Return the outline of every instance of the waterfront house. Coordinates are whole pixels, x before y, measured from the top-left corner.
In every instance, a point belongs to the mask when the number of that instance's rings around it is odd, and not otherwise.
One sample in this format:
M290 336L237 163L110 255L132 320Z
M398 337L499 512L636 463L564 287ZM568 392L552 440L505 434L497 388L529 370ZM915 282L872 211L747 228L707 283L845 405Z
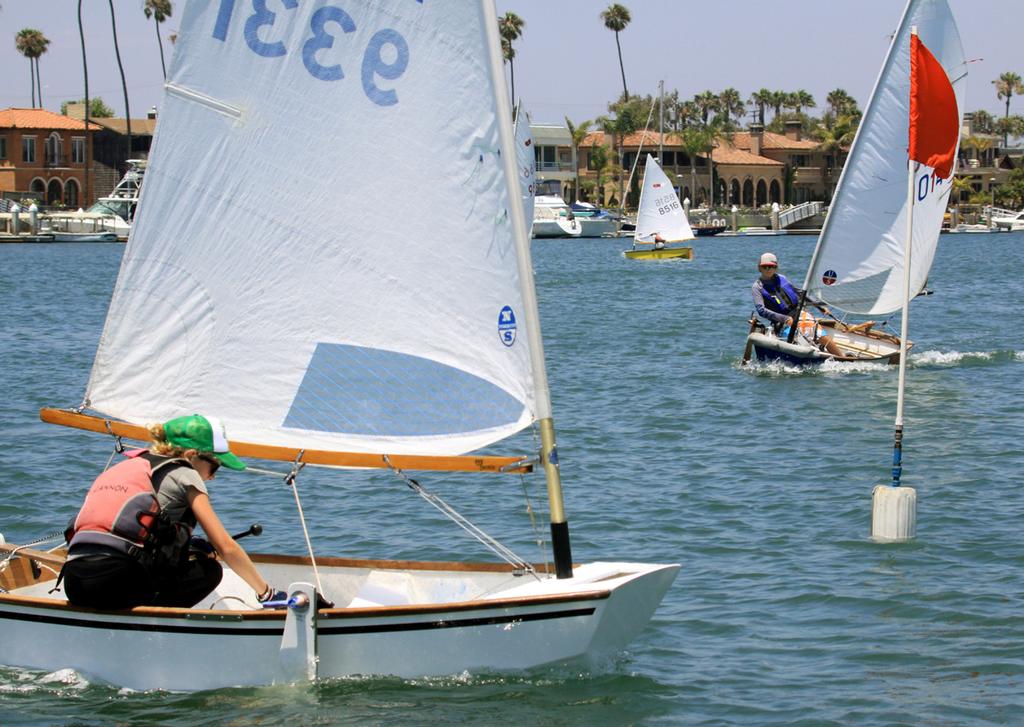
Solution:
M784 163L733 144L726 139L719 139L711 156L716 184L714 205L728 205L757 206L775 201L784 202ZM623 140L624 188L629 182L628 177L639 155L639 162L633 175L632 185L636 186L641 180L647 153L658 156L661 148L661 166L673 183L681 199L690 199L694 206L705 205L709 197L709 161L707 152L693 155L693 174L690 156L683 147L681 135L670 131L660 140L658 132L642 131L627 135ZM598 179L593 158L595 147L606 146L614 159L615 151L612 137L599 130L588 135L580 146L580 177L592 184ZM618 192L618 179L613 176L605 177L603 204L608 204Z
M0 111L0 197L17 200L30 196L47 205L61 205L74 208L87 204L82 198L88 137L102 128L92 123L86 131L84 122L42 109L7 108Z
M127 138L128 124L127 119L115 117L91 117L90 121L100 127L93 137L93 182L97 197L106 195L114 188L127 169L129 159L147 159L157 124L157 111L152 107L145 118L131 118L131 148L129 152ZM69 118L84 119L84 103L69 103L66 110Z

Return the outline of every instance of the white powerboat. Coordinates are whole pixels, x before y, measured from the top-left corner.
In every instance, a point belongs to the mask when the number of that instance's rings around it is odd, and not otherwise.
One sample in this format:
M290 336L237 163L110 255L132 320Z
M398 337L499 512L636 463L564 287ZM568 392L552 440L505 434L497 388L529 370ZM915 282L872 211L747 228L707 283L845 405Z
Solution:
M583 230L579 221L562 198L556 195L537 195L534 199L534 211L532 231L532 237L537 238L581 237Z
M98 235L105 233L113 233L121 240L127 240L133 222L146 165L146 160L128 160L129 169L108 196L101 197L87 210L67 213L51 214L42 219L42 229L57 234L64 233Z
M1002 231L1024 231L1024 209L1018 212L1014 212L1010 210L997 209L993 209L991 213L992 226Z

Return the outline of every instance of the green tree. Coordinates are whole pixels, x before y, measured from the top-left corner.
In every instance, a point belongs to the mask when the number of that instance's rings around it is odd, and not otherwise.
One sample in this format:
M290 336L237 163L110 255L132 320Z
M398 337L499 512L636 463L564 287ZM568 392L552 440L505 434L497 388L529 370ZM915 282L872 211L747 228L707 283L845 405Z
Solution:
M60 109L61 115L67 115L67 110L70 103L77 103L88 104L88 115L92 118L109 118L115 115L114 110L107 106L101 97L96 97L88 100L83 98L76 101L66 102L62 102Z
M763 88L752 94L748 102L757 107L758 117L758 122L763 126L765 122L765 108L773 104L773 92L765 88Z
M516 40L521 37L525 24L522 18L512 12L507 12L498 19L499 33L502 40L503 59L510 64L511 92L512 107L515 107L514 74L514 61L515 51L512 44Z
M654 101L650 96L646 98L632 98L609 105L610 115L599 117L596 122L604 132L612 137L619 169L618 177L619 179L618 200L624 200L624 194L625 170L623 166L623 146L625 137L644 127L646 121L650 114Z
M1010 106L1011 100L1014 94L1020 95L1024 93L1024 84L1020 75L1014 72L1003 72L1000 77L992 82L996 88L998 99L1005 99L1005 112L1004 117L1010 117ZM1004 147L1008 145L1008 138L1004 134Z
M824 122L815 132L815 136L818 142L818 149L832 155L834 160L833 171L843 167L843 155L846 154L852 144L858 126L857 117L850 115L840 115L834 118L829 111L824 118ZM830 180L828 194L830 199L834 193L836 179L834 174Z
M977 133L992 133L994 126L994 118L989 112L982 110L977 110L972 113L972 120L971 124L972 132Z
M771 106L773 107L774 117L778 117L781 113L782 107L787 104L790 94L784 91L774 91L772 94Z
M153 17L160 54L162 71L164 79L166 80L166 70L164 53L160 31L160 24L172 15L172 5L171 0L145 0L143 9L146 19Z
M851 116L859 113L857 106L856 100L851 96L843 88L837 88L828 93L826 102L834 117L847 116Z
M721 104L718 95L708 90L694 96L693 101L699 115L700 121L702 126L707 127L709 123L711 113L721 110Z
M595 194L595 198L594 202L599 205L603 205L605 198L604 190L605 176L610 170L612 165L611 156L611 151L607 146L592 144L590 150L588 168L593 169L597 175L594 184Z
M693 126L684 129L680 135L681 145L689 160L690 176L690 188L692 197L691 201L695 203L697 195L696 176L696 158L698 154L703 153L713 144L713 137L710 131L705 128Z
M624 30L631 21L630 11L624 6L617 3L613 3L605 10L601 12L600 16L603 21L606 28L614 32L616 41L624 91L623 94L623 101L628 100L629 96L626 81L619 37L619 33Z
M1020 115L1011 115L1000 119L996 120L993 126L994 131L1004 136L1004 149L1007 145L1008 137L1019 137L1024 135L1024 118Z
M983 136L972 135L962 139L961 146L965 149L971 149L973 152L972 158L980 165L980 155L991 148L992 140Z
M565 117L566 126L570 133L572 146L572 163L574 175L574 180L573 195L569 202L576 201L576 198L579 194L578 156L579 147L590 131L592 121L583 121L579 125L575 125L568 117Z
M745 113L745 107L740 93L736 88L729 87L718 94L719 109L725 118L725 127L732 127L732 116L737 117L737 120Z
M39 73L39 57L46 52L50 42L40 30L29 28L24 28L15 34L15 43L17 51L28 59L30 63L32 108L36 108L37 92L38 88L38 106L42 109L41 84Z
M801 89L787 95L784 105L789 108L792 108L796 114L801 114L803 108L814 108L816 103L812 95L805 90Z

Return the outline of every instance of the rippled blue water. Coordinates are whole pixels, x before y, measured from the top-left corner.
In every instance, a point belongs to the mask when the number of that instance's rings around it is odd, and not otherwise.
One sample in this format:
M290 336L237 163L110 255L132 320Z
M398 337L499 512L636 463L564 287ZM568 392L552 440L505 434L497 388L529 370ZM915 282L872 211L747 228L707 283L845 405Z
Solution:
M623 260L621 241L538 241L534 257L575 560L626 559L683 563L683 569L648 629L628 650L608 663L510 675L466 674L431 680L380 679L184 694L124 692L66 670L48 674L0 666L0 724L278 724L515 724L1019 724L1024 722L1024 624L1021 538L1024 341L1019 329L1024 234L943 236L930 282L935 294L914 301L910 324L915 347L908 372L904 483L918 489L918 538L909 544L879 545L868 540L871 488L889 477L896 387L895 369L840 364L815 371L740 365L756 257L771 249L798 283L813 249L814 237L701 239L693 262L652 263ZM0 245L0 531L14 542L32 539L61 526L111 451L106 438L44 425L36 420L39 406L80 403L122 250L115 245ZM304 501L316 550L322 554L427 559L487 557L390 475L303 472ZM260 520L266 529L250 550L302 552L304 548L288 490L271 478L219 474L212 495L223 520L234 530ZM518 479L427 475L422 482L529 559L539 558ZM528 493L542 512L544 485L536 475L527 480ZM501 451L531 446L526 435Z

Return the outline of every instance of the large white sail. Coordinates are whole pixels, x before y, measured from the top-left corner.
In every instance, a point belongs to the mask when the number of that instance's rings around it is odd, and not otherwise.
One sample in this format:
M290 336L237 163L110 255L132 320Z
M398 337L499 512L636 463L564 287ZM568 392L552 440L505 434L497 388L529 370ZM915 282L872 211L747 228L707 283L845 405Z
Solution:
M638 242L652 242L656 232L665 242L672 242L689 240L695 237L682 207L671 183L652 155L648 154L646 159L644 176L634 238Z
M967 73L961 40L946 0L911 0L901 21L852 146L805 282L810 297L850 312L872 315L888 314L901 308L903 297L903 265L907 218L907 161L910 91L910 28L916 25L920 39L944 67L955 91L959 115L962 119ZM918 165L915 174L915 199L911 264L911 296L921 292L933 261L953 179L939 179L930 167Z
M194 2L187 4L139 210L124 257L86 395L87 406L101 414L136 422L159 421L182 413L203 412L222 418L235 440L295 447L419 454L467 452L507 436L534 421L537 400L509 196L518 193L504 166L492 71L478 3L385 3L351 0L343 7L321 3L275 3L272 10L252 9L260 3Z
M531 228L534 217L534 208L536 185L536 155L530 125L529 117L520 104L516 113L515 130L516 156L527 230Z

